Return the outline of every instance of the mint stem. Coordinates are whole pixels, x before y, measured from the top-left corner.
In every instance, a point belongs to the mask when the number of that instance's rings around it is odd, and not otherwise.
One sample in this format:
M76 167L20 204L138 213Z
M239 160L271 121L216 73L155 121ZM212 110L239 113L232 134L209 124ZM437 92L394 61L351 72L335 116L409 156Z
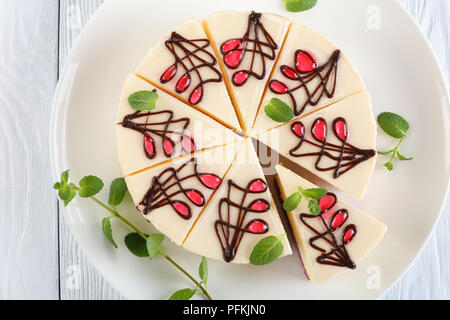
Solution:
M394 159L401 144L406 136L406 135L401 138L396 146L393 150L391 157L388 163L392 164Z

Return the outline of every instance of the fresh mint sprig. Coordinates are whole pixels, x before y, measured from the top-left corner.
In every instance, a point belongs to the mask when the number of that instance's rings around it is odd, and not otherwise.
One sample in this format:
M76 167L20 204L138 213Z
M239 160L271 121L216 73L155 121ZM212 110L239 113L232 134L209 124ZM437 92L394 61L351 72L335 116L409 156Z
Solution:
M278 237L272 235L264 238L257 243L252 251L249 259L251 264L259 266L269 264L277 260L282 254L284 250L284 246L282 242L286 235L284 234Z
M312 8L317 4L317 0L283 0L281 1L285 2L285 7L287 11L292 12L299 12L311 9Z
M128 97L128 99L130 106L134 109L139 111L146 110L151 110L155 108L156 106L156 100L158 99L158 95L155 90L153 91L139 91L132 94Z
M383 155L391 155L389 161L384 164L388 171L392 171L394 167L393 162L396 156L400 161L409 161L414 159L411 157L406 157L400 154L398 150L400 146L404 140L408 135L407 133L410 127L409 123L405 119L399 115L394 113L388 112L383 112L378 116L377 121L382 130L387 134L392 137L399 140L396 146L392 149L388 151L378 151L378 154Z
M329 192L323 188L312 188L304 190L299 186L298 191L289 196L283 203L283 209L288 212L292 212L297 208L301 201L303 197L309 198L308 205L309 210L311 214L316 216L320 214L321 210L318 200L325 196Z
M195 289L184 289L176 292L169 298L172 300L186 300L191 298L197 293L201 294L210 301L212 299L206 288L208 273L207 261L203 256L199 268L199 275L201 280L198 281L174 260L163 250L162 246L164 239L164 235L157 233L147 235L141 231L117 211L116 206L121 204L127 192L127 187L124 178L117 178L111 183L108 201L108 205L101 201L95 196L101 191L104 185L100 178L93 176L87 176L81 179L78 187L73 183L69 183L69 170L62 172L60 181L54 184L54 189L58 191L59 198L63 201L66 207L78 193L79 197L89 198L107 210L112 215L105 217L102 221L102 230L107 240L116 248L118 247L113 237L113 231L111 223L112 219L116 218L129 226L134 231L126 236L124 240L126 246L130 252L139 257L143 257L152 259L158 256L162 256L172 264L195 284Z
M269 102L265 107L264 110L267 116L273 120L277 122L283 123L288 121L292 119L294 117L294 113L292 109L284 102L281 100L277 98L272 98Z

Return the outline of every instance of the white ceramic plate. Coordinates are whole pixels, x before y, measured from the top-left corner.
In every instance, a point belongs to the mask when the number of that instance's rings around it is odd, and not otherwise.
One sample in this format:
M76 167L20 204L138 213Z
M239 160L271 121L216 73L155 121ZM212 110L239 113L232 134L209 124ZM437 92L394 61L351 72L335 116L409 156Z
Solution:
M284 11L281 0L233 0L221 1L183 0L159 1L137 0L110 0L105 2L88 24L71 52L59 83L54 104L51 140L54 177L55 181L63 169L70 168L72 177L76 181L86 174L94 174L103 178L107 186L113 178L121 175L115 151L115 115L123 78L134 70L149 48L175 25L187 18L197 16L203 18L216 11L229 9L273 12L298 20L329 37L350 57L362 75L373 98L375 114L385 111L392 111L404 115L411 123L411 134L402 147L402 153L416 157L412 162L396 163L396 169L390 174L382 168L384 158L380 157L365 199L357 205L384 221L389 229L384 241L352 272L347 272L324 285L312 285L306 280L296 254L264 267L229 265L221 262L211 261L209 286L212 297L220 299L256 299L351 298L362 299L378 297L397 280L421 250L433 229L445 200L449 176L449 102L446 87L435 59L425 39L408 14L394 1L379 1L373 6L374 0L321 0L313 10L294 14ZM119 249L115 250L105 241L100 228L100 221L107 213L89 200L77 199L63 212L77 241L96 268L126 298L165 299L174 291L191 285L187 279L162 259L149 260L136 258L128 252L121 239L129 231L118 223L113 225ZM195 274L200 258L166 241L167 251ZM150 231L151 226L136 213L129 198L120 209L142 228ZM395 142L380 132L378 144L381 149L387 148ZM380 276L379 287L372 276L374 272ZM107 198L107 189L99 197Z

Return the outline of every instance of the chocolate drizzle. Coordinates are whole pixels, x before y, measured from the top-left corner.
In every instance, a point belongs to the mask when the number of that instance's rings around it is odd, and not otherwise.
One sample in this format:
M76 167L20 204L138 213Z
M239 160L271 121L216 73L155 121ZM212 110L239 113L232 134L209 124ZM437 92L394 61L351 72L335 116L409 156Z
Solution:
M298 121L292 123L290 131L300 139L299 143L295 147L288 152L292 157L305 157L318 156L315 165L315 169L319 171L333 171L333 178L338 178L343 174L350 170L359 164L375 156L376 151L368 149L360 149L347 142L348 134L347 124L345 118L339 117L334 120L332 126L333 132L335 136L341 144L340 145L327 142L327 124L324 118L317 118L313 123L311 129L311 133L316 142L305 138L305 127L302 122ZM317 148L319 152L298 153L304 143L308 144ZM336 162L336 165L323 167L319 164L324 157Z
M182 218L187 220L192 217L192 212L190 204L200 207L204 206L206 201L205 197L198 189L192 188L185 188L183 184L193 185L191 179L195 178L199 182L207 188L213 190L217 189L221 182L221 178L213 173L199 173L197 161L195 158L191 158L177 169L170 167L161 172L158 176L153 177L151 185L139 205L143 206L142 211L145 216L153 210L170 205L177 214ZM189 166L193 166L193 173L182 176L182 173L188 170ZM183 196L186 200L179 200L179 195Z
M251 58L247 69L241 69L235 72L232 76L232 81L235 86L242 86L246 83L250 76L252 76L259 80L265 79L266 71L266 59L273 60L275 59L278 46L262 23L262 14L252 11L248 18L248 24L246 32L242 38L235 38L225 41L221 46L221 51L225 65L231 69L237 69L242 63L247 53L251 53ZM260 59L262 66L259 72L254 71L256 59Z
M253 219L246 222L247 213L263 213L268 211L271 207L269 202L262 198L256 198L246 204L248 194L260 194L266 192L267 188L266 182L261 179L254 179L248 183L246 187L242 188L231 180L228 180L228 190L227 197L220 200L218 209L219 219L215 221L215 227L216 233L221 245L223 253L223 257L226 262L232 261L236 254L242 239L245 233L258 234L263 234L269 231L269 225L262 219ZM233 202L231 199L231 193L233 189L243 194L239 202ZM237 214L232 214L231 209L237 210ZM226 212L222 211L225 206Z
M291 99L295 116L301 115L307 106L316 106L320 101L324 95L330 99L334 96L336 87L338 63L341 56L340 50L335 50L327 62L321 66L318 66L316 60L309 52L302 50L297 50L294 57L294 68L283 64L280 68L281 73L288 79L298 84L291 88L284 83L278 80L270 80L269 87L271 91L277 94L288 94ZM296 90L301 90L307 97L305 101L298 103L294 95Z
M204 85L211 82L222 82L222 76L220 72L215 66L217 61L213 54L206 50L210 45L209 39L187 39L176 32L172 32L170 39L165 41L166 48L170 51L174 58L175 62L164 71L160 78L160 82L164 83L168 82L174 78L181 66L183 72L179 77L175 85L175 92L180 93L185 92L195 80L197 82L195 86L191 91L188 99L189 103L196 105L202 100L204 91ZM207 74L215 74L209 78L203 78L202 69L208 69Z
M343 230L339 238L335 235L342 227L348 219L350 213L345 209L336 210L332 216L329 211L334 207L337 201L336 195L329 192L326 196L319 200L319 204L321 208L321 213L317 216L303 213L299 216L302 223L316 235L309 239L310 246L321 253L316 259L319 264L323 264L342 267L346 267L351 269L355 269L356 265L352 260L347 252L346 245L354 239L358 228L353 224L348 224ZM318 230L306 221L310 219L320 220L320 224L324 227L324 230ZM332 247L325 249L323 245Z
M144 137L143 146L146 157L152 159L156 157L157 151L154 136L161 137L161 147L166 157L169 158L174 154L177 144L181 144L183 151L187 153L192 153L196 150L195 146L195 142L193 138L187 134L186 129L189 127L190 119L186 117L177 119L174 118L174 113L169 110L155 112L149 111L139 111L125 116L121 124L123 127L131 129L141 133ZM177 142L172 139L175 136L179 136L179 141ZM176 130L171 128L176 125L180 127Z

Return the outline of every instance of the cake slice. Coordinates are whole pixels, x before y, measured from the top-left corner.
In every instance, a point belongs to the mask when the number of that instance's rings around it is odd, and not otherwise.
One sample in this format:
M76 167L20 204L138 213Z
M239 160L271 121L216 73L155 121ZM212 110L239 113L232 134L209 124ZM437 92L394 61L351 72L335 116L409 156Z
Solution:
M254 130L267 130L279 124L265 114L264 109L271 99L277 98L283 101L293 110L295 117L309 113L329 105L358 92L366 88L358 73L344 53L322 35L308 28L297 22L292 25L279 59L258 113L254 126Z
M174 242L180 246L194 222L201 212L207 205L210 197L218 189L224 178L225 174L229 168L242 144L232 144L225 147L220 147L197 153L193 157L187 156L160 166L125 178L130 193L137 208L144 216L150 222L162 233L169 237Z
M259 141L265 144L290 160L306 169L347 194L359 200L363 198L376 162L376 123L373 115L369 95L364 91L325 108L296 120L291 121L267 132L258 137Z
M285 232L267 186L262 170L250 139L247 140L242 149L207 208L203 212L184 242L184 247L188 250L206 257L232 263L249 263L250 254L257 243L262 239L270 235L281 237ZM285 236L283 241L284 249L283 256L291 254L290 246Z
M131 174L143 169L157 165L162 162L168 161L184 154L189 154L203 149L237 142L243 140L238 135L200 112L194 109L138 77L130 74L125 81L117 115L117 123L116 133L118 158L124 176ZM155 109L148 111L137 111L132 108L128 100L131 94L141 91L154 91L155 89L158 95Z
M203 29L201 21L197 19L190 19L175 27L171 34L164 38L152 48L149 51L146 57L137 70L137 74L153 84L162 88L168 92L227 126L236 130L240 130L240 126L226 88L217 59Z
M322 212L317 216L310 214L308 207L308 200L304 196L295 211L287 213L297 244L305 271L311 282L318 284L325 282L347 270L354 270L362 259L377 246L388 228L380 221L341 200L334 193L329 193L318 201ZM277 181L284 199L297 192L299 187L305 190L318 187L309 182L282 166L277 166Z
M226 11L214 14L204 21L205 30L217 54L231 96L244 130L251 128L259 106L266 84L278 55L291 22L286 18L277 15L266 13Z

